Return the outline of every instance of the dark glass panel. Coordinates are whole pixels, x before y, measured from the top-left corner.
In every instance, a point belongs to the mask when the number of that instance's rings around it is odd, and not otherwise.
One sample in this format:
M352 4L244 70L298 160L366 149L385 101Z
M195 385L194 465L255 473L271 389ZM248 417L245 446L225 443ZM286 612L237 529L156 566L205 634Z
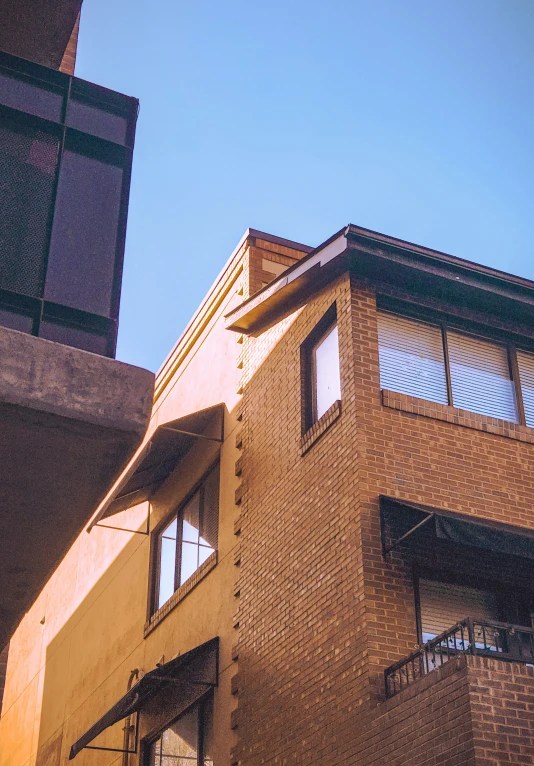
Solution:
M34 129L3 123L0 127L0 287L14 292L35 296L41 295L43 274L48 242L48 226L54 189L59 143L55 136Z
M107 337L102 335L76 327L66 325L62 325L49 320L42 320L39 329L39 337L59 343L71 346L100 355L107 355Z
M100 105L88 101L71 98L68 105L66 122L69 126L79 130L122 145L126 143L128 123L126 116L103 109Z
M69 149L64 149L61 166L44 297L50 301L104 316L110 316L114 276L118 227L123 176L123 171L120 167Z
M0 325L12 329L28 333L31 333L33 328L33 318L25 314L19 314L14 311L0 308Z
M51 86L12 76L0 70L0 103L9 107L57 122L61 122L61 117L63 101L63 94L60 88L55 89Z

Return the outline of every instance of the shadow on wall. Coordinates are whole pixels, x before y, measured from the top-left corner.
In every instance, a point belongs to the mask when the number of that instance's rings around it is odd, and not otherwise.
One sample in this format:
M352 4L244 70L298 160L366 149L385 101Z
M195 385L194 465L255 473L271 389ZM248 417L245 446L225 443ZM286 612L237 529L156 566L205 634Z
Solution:
M144 640L150 569L150 537L96 526L89 536L85 533L72 561L64 560L61 578L50 584L45 627L53 636L46 647L46 661L42 671L42 694L35 688L32 700L37 698L34 721L39 722L38 741L33 740L33 749L37 749L36 766L56 766L67 763L71 745L107 712L126 691L131 671L135 668L145 671L153 669L162 652L169 659L180 649L180 637L163 630L153 642ZM10 737L2 738L10 752L2 766L20 766L29 762L32 743L28 737L27 750L20 752L25 736L17 719L22 714L13 706L13 721L5 720L5 731L12 730ZM101 523L145 532L148 504L144 503L137 507L105 520ZM104 766L122 761L122 753L82 750L76 757L74 766ZM172 475L162 488L162 498L153 508L157 523L159 519L159 506L167 508L166 498L172 495L172 488L176 481L188 492L191 469L186 465L182 473ZM123 720L101 734L92 744L104 747L123 748ZM188 453L191 463L201 463L194 445ZM198 443L208 464L213 462L204 443ZM234 423L235 417L226 411L224 419ZM201 619L193 631L205 630ZM81 602L71 615L73 600ZM72 588L81 591L72 598ZM25 722L32 718L24 710ZM233 543L233 520L230 534ZM228 599L233 598L228 587ZM199 464L198 471L206 470Z
M296 317L291 332L279 335L244 390L244 478L254 476L253 493L243 497L242 561L238 573L242 593L254 593L259 577L264 585L258 597L239 604L239 660L239 708L262 709L261 735L278 747L285 740L307 739L325 758L333 737L331 708L337 710L339 735L353 724L353 698L338 698L346 673L357 673L365 643L358 623L359 601L354 586L361 542L353 501L347 500L347 471L354 457L345 450L355 420L348 405L350 390L343 388L343 415L306 455L301 456L301 406L300 345L337 297L342 359L346 360L341 379L347 381L352 358L350 320L342 302L349 297L346 283L320 297L313 309ZM72 587L66 575L54 594L59 630L47 646L36 766L65 766L71 745L117 701L117 689L125 690L132 668L151 669L158 657L145 657L148 642L143 639L149 576L149 539L135 534L116 556L117 537L127 533L96 529L91 534L91 547L72 569L80 585L94 578L95 561L104 572L63 626L60 618L62 594ZM122 754L84 750L76 757L75 766L107 766L121 761ZM98 737L98 745L122 748L122 722ZM248 741L259 724L252 720L239 723L239 740ZM311 715L316 696L323 702ZM349 565L346 550L352 551L353 562ZM327 459L330 471L319 470ZM299 709L301 713L288 716L286 711ZM107 564L102 549L109 545Z
M89 549L77 562L76 581L81 586L93 577L92 569L104 567L104 572L47 646L46 651L36 766L54 766L67 761L70 747L115 701L117 685L126 689L130 670L143 664L143 633L146 599L139 599L139 589L146 594L149 551L149 538L134 533L117 556L112 557L118 537L129 533L98 528L91 531ZM61 622L61 590L68 590L73 584L68 576L48 601L46 619ZM118 758L116 753L99 753L92 751L77 757L77 764L109 764ZM122 747L122 730L114 731L113 743L103 742L103 746ZM106 547L110 552L110 559L105 561ZM108 535L116 536L114 540L104 538ZM56 605L58 614L50 614ZM117 684L117 676L125 678ZM137 529L142 530L145 524L141 523Z

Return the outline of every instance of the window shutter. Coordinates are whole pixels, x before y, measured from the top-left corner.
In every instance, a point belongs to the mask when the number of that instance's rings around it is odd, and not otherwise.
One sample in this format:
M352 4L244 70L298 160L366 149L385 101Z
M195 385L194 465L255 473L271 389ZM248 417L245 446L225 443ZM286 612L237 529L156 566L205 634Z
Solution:
M423 643L449 629L462 619L470 617L482 620L498 620L499 617L496 596L491 592L463 586L425 579L420 579L419 584Z
M446 374L441 329L440 327L387 313L380 312L378 324L379 341L380 379L381 388L411 395L419 398L448 405Z
M217 549L218 539L219 509L219 465L208 475L204 483L204 498L201 542L203 541L214 549Z
M520 374L520 380L524 406L526 423L527 426L534 427L534 355L518 350L517 356Z
M483 339L448 331L447 335L453 400L454 406L474 412L513 422L518 421L514 387L509 369L507 348Z

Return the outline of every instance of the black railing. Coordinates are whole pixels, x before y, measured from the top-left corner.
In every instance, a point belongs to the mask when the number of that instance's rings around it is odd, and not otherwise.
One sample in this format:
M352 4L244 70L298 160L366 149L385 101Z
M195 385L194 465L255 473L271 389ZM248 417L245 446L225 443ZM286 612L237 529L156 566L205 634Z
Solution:
M534 665L534 629L492 621L484 621L471 618L466 618L449 629L423 645L415 652L385 670L385 679L386 697L392 697L419 678L440 667L460 654L465 653L510 661L521 662Z

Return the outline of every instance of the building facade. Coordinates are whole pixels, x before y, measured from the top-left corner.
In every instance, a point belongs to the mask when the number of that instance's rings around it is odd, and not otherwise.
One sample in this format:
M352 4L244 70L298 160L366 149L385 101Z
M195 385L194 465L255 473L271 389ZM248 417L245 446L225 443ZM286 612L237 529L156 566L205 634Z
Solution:
M253 230L247 232L159 372L150 426L140 449L59 566L12 638L0 731L0 766L79 764L258 766L262 764L338 764L431 766L525 764L534 759L534 586L533 446L534 442L534 283L350 225L314 249Z
M140 445L149 422L154 386L153 373L115 360L129 190L138 100L74 77L81 0L1 0L0 11L0 375L0 710L10 637L115 480Z

